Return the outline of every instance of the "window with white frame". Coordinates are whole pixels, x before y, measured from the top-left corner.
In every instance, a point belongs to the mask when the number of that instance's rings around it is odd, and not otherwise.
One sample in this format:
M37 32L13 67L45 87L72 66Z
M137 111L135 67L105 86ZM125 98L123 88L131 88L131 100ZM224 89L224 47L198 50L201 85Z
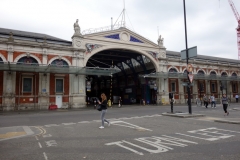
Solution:
M63 93L64 91L64 80L61 78L57 78L56 81L56 85L55 90L56 88L56 93Z
M33 80L32 77L23 77L22 82L22 92L25 93L32 93L32 92L33 86L32 88L33 84Z

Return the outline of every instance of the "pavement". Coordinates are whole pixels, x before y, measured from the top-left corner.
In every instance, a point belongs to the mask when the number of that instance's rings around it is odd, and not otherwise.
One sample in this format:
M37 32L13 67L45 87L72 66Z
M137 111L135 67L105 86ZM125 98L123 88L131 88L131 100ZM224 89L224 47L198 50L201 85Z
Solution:
M221 104L217 104L217 109L214 109L210 107L209 106L207 110L205 107L198 107L194 104L192 104L192 114L189 114L187 105L185 104L175 104L174 107L175 112L171 113L170 111L169 113L170 105L141 105L137 104L131 105L122 105L124 106L120 108L116 105L114 105L108 109L125 109L126 109L130 107L132 108L153 107L160 107L162 111L163 109L162 115L164 116L168 116L178 118L196 118L211 121L222 123L236 124L240 124L240 104L236 103L230 103L232 104L228 107L228 111L230 112L229 116L224 116L224 113ZM68 112L85 111L89 110L94 110L93 106L89 105L89 106L83 108L73 109L72 108L68 109L45 110L28 110L8 111L0 111L0 116L16 115L21 114L46 114L51 113Z

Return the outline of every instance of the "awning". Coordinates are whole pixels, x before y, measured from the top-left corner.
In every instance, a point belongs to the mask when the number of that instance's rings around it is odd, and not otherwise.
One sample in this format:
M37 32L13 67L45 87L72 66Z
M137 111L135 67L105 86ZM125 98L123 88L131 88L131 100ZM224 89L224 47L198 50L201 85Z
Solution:
M238 76L227 76L211 75L194 74L193 73L194 78L192 79L197 80L211 80L228 81L240 81L240 77ZM187 79L187 74L185 73L170 73L158 72L156 73L147 74L143 75L139 75L139 77L148 78L172 78Z
M106 68L88 67L82 67L72 66L68 66L60 65L62 66L52 65L48 65L30 64L19 64L13 63L7 62L9 63L0 63L0 71L6 71L13 72L17 71L26 72L48 73L65 74L87 75L94 75L111 76L116 73L120 72L121 70L117 68Z

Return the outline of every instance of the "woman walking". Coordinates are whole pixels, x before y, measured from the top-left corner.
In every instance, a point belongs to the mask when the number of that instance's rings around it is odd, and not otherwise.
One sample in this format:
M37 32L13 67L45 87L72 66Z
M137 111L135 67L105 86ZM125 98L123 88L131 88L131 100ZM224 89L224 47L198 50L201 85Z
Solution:
M223 94L222 100L223 108L224 112L225 112L224 116L229 115L229 112L227 111L228 103L228 97L227 99L226 94Z
M103 129L104 127L104 122L107 122L108 124L108 126L110 126L110 122L105 119L104 117L107 111L107 98L105 94L103 93L102 92L101 97L102 101L100 102L99 100L98 102L101 106L102 112L101 110L101 115L102 125L98 128Z

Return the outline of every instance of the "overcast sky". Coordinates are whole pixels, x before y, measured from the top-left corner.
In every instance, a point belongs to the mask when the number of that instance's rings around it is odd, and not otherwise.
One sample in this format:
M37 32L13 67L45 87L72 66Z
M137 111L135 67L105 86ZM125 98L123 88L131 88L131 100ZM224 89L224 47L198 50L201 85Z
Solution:
M91 28L97 28L111 25L111 17L116 21L123 9L123 0L1 0L1 7L0 11L1 23L0 28L5 28L33 32L46 34L67 40L71 40L74 31L72 27L77 18L82 31ZM238 58L236 26L237 28L237 21L227 0L186 0L186 4L188 44L189 48L194 46L198 46L198 54L225 58L236 59ZM167 50L179 52L185 48L184 19L183 4L183 0L125 0L126 12L126 24L130 29L144 37L156 43L158 38L158 27L159 33L164 39L164 44ZM240 0L232 0L239 13L240 13Z

